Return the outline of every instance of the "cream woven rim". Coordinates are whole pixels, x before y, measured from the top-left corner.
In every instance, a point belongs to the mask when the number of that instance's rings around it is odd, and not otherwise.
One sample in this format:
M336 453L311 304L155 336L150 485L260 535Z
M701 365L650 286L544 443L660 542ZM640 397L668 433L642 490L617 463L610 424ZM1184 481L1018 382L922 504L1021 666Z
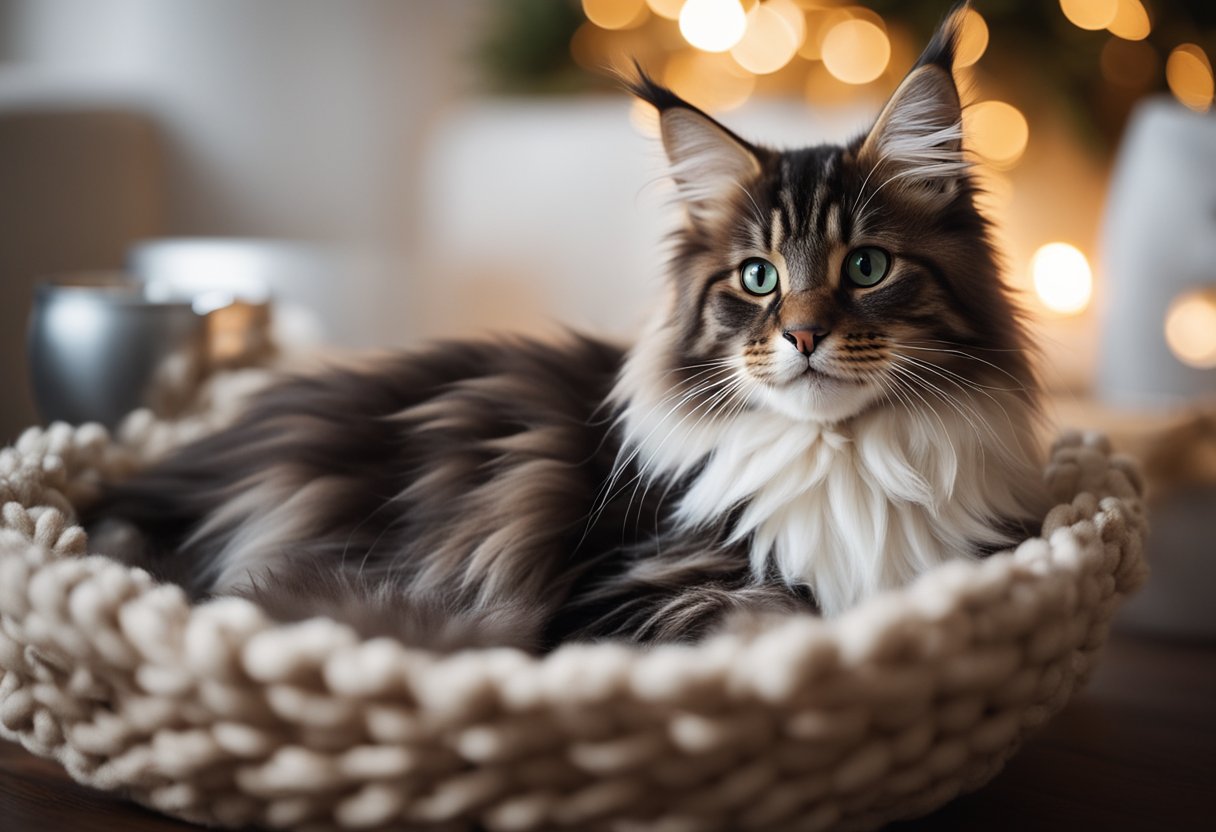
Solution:
M993 777L1027 732L1057 712L1090 671L1119 601L1146 578L1141 549L1146 528L1139 475L1097 435L1066 434L1055 445L1045 479L1056 502L1039 537L983 561L950 563L897 592L882 594L833 622L804 617L779 621L759 632L725 635L695 647L667 646L645 651L618 645L571 645L540 659L505 649L436 656L384 639L362 641L343 625L321 619L288 626L275 624L250 602L228 598L192 607L178 587L158 585L145 573L87 553L87 536L73 524L73 504L87 499L99 475L115 476L212 426L214 415L165 424L143 415L129 421L121 443L96 426L31 429L0 460L0 735L61 763L75 780L101 789L121 789L143 804L207 824L308 829L394 828L523 830L561 828L626 830L865 829L926 812Z

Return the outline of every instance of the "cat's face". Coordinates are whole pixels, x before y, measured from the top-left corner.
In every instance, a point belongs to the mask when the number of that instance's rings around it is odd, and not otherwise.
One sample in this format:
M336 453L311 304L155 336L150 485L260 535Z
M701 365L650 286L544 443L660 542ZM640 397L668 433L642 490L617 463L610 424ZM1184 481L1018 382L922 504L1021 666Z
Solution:
M751 145L669 92L644 80L636 91L660 109L664 144L688 219L678 235L672 270L676 296L666 328L673 383L714 398L710 410L737 405L772 407L796 419L837 422L875 406L917 407L993 385L1026 387L1031 383L1016 313L1001 282L984 219L977 212L961 144L960 103L949 66L953 52L954 24L948 22L884 109L871 131L848 145L778 152Z

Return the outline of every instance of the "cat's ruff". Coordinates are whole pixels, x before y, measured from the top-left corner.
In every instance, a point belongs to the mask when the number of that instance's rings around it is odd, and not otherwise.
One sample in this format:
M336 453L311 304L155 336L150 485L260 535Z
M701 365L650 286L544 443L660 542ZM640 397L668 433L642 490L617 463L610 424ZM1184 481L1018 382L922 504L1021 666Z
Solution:
M625 410L623 457L636 459L645 487L665 488L653 481L690 478L675 508L676 523L690 528L715 525L742 505L729 539L749 545L752 569L758 580L774 569L787 584L809 586L822 612L834 616L876 592L904 585L916 575L956 558L974 557L976 550L1017 543L994 521L1036 512L1042 502L1033 492L1041 489L1032 419L1021 400L1011 396L1003 404L991 393L954 400L920 414L892 406L872 409L838 425L793 419L774 408L761 407L734 413L727 419L709 418L703 411L676 417L640 384Z
M1038 537L981 562L947 562L900 590L878 594L830 622L802 616L694 646L569 645L541 659L503 648L437 656L382 639L361 642L349 628L324 619L278 626L249 601L230 597L192 608L181 590L103 557L84 557L89 541L72 522L74 503L86 498L99 475L116 476L209 425L204 417L178 424L137 422L122 444L95 427L31 429L0 459L0 734L60 763L79 782L126 793L169 814L225 826L356 828L387 825L504 830L555 828L770 829L875 828L890 820L922 814L992 778L1028 731L1058 712L1091 670L1119 601L1142 582L1145 524L1137 472L1096 436L1065 435L1053 450L1046 483L1056 504Z

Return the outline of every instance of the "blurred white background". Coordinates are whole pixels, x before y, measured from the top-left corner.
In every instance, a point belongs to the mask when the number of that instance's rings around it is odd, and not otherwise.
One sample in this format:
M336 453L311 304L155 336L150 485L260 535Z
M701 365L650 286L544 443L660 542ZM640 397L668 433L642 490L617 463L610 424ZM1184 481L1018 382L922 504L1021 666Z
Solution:
M0 107L118 105L149 113L166 138L165 236L243 236L295 239L321 244L327 255L322 265L301 276L307 297L325 296L323 314L330 339L341 346L404 346L429 338L495 331L541 332L567 326L625 338L636 331L657 294L665 256L660 242L668 228L661 148L632 125L626 96L487 98L476 93L470 57L489 4L475 0L406 3L399 0L103 0L0 0ZM877 104L866 99L815 117L801 102L760 101L725 118L749 135L788 145L841 137L862 126Z

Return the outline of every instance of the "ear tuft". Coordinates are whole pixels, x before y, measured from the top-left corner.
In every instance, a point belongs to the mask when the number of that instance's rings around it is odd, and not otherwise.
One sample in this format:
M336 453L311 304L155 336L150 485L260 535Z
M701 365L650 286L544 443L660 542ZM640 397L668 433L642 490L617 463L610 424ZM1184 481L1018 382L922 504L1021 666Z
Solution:
M970 7L969 0L961 0L953 5L937 28L929 43L918 58L915 67L928 66L936 66L948 72L952 72L965 14Z
M880 115L858 154L860 158L875 166L882 165L915 169L914 177L933 180L953 178L965 172L968 166L962 151L961 105L953 80L945 71L933 65L927 65L913 70L901 84Z
M733 196L761 171L760 151L725 127L703 111L681 98L669 89L657 83L636 64L637 78L625 80L630 92L657 108L663 144L680 197L694 221L704 220L725 210Z
M969 167L962 148L961 100L953 75L953 63L961 25L968 4L963 2L956 5L940 26L914 66L887 103L858 152L858 159L872 167L889 166L908 185L926 186L930 192L938 194L952 190L952 185Z
M620 77L623 84L630 93L655 107L660 113L667 109L674 107L692 107L692 105L682 99L671 90L656 82L642 67L635 59L634 64L635 77L630 77L622 73Z

